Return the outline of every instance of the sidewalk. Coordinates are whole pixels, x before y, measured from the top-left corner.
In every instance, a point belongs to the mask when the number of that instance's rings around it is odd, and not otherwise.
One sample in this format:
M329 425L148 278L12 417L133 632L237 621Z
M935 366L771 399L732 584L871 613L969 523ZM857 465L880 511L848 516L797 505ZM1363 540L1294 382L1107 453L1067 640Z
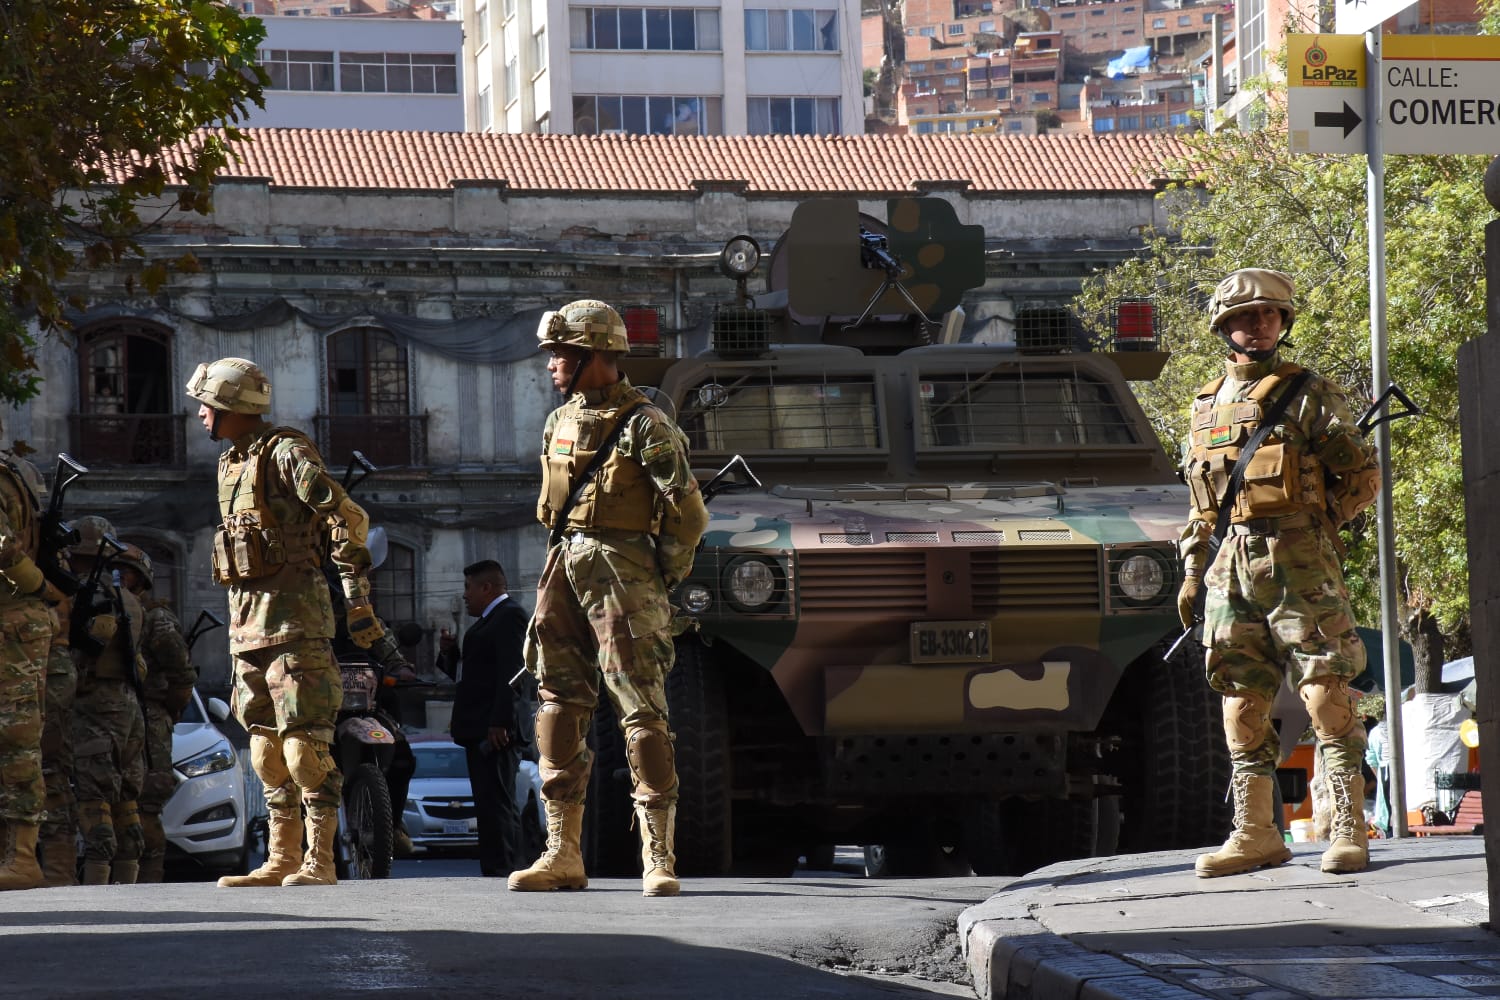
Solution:
M1317 869L1322 845L1298 844L1288 865L1235 876L1200 880L1192 872L1196 852L1177 851L1060 863L1021 877L992 898L961 913L957 930L981 1000L1290 1000L1328 998L1359 1000L1500 997L1500 937L1483 927L1489 920L1484 845L1481 835L1372 841L1370 869L1355 875L1324 875Z

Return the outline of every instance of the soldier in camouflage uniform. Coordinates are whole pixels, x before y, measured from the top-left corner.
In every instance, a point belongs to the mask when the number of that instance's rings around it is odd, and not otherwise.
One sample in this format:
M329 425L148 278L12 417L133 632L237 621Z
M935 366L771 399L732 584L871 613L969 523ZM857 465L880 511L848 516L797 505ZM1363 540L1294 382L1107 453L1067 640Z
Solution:
M78 820L74 788L74 766L72 720L78 678L76 665L68 637L72 600L64 597L52 610L54 628L47 661L42 741L41 745L47 815L41 824L39 839L45 883L49 887L77 885L77 846Z
M109 569L103 567L97 576L97 589L91 596L86 585L75 598L71 614L70 643L77 655L78 683L71 728L79 826L85 842L84 884L134 884L145 844L139 813L139 800L146 769L144 720L138 690L144 679L139 654L143 612L135 596L114 585ZM105 536L113 536L112 526L103 517L87 516L74 522L82 540L70 550L69 562L84 579L92 578Z
M385 633L369 602L367 516L327 472L315 444L301 431L268 423L271 385L259 367L244 358L226 358L197 367L186 393L201 404L197 414L212 439L230 441L217 466L221 523L213 544L213 579L228 588L236 715L250 733L252 764L265 785L270 827L267 862L249 875L220 878L220 887L335 885L334 852L342 778L330 751L343 682L329 642L335 631L330 595L320 567L325 550L337 567L345 600L350 639L366 650ZM307 847L298 864L304 808Z
M1361 770L1366 735L1347 686L1364 668L1365 650L1356 632L1342 572L1337 528L1371 504L1380 484L1375 454L1356 424L1340 388L1312 373L1246 466L1242 487L1227 514L1232 521L1216 556L1210 550L1218 510L1240 452L1276 400L1305 369L1280 359L1278 348L1295 317L1292 278L1278 271L1248 268L1225 277L1213 294L1211 327L1229 346L1225 375L1201 387L1193 406L1184 475L1192 494L1192 511L1181 541L1185 577L1178 601L1184 623L1191 625L1194 603L1205 586L1204 639L1209 684L1223 696L1224 725L1231 756L1235 829L1220 850L1199 856L1195 868L1200 877L1222 876L1282 863L1291 857L1273 820L1273 780L1280 749L1269 708L1284 677L1302 697L1310 714L1334 806L1332 844L1320 860L1323 872L1359 872L1368 862Z
M41 509L30 482L41 482L33 467L7 452L0 452L0 630L0 790L0 890L33 888L43 884L43 874L37 862L36 847L46 796L41 754L43 688L52 626L49 604L62 596L46 581L38 564Z
M548 417L544 432L539 520L554 530L525 647L526 663L537 678L541 700L535 726L548 828L547 849L530 868L512 873L508 888L521 891L587 887L579 840L591 759L584 740L598 700L600 674L624 733L642 844L643 896L676 896L674 840L677 780L664 681L674 662L669 593L688 573L709 517L687 461L687 440L674 423L619 372L617 360L629 348L625 327L617 312L602 302L581 299L543 317L538 333L541 346L553 353L547 365L555 386L568 400ZM591 460L602 450L606 457L591 467Z
M148 673L144 685L145 735L149 765L139 800L144 843L138 882L157 883L163 881L166 841L160 814L175 789L172 755L172 730L190 701L197 681L197 670L192 664L181 626L168 601L151 597L154 575L150 558L137 545L129 545L115 559L123 586L140 600L144 615L141 646Z

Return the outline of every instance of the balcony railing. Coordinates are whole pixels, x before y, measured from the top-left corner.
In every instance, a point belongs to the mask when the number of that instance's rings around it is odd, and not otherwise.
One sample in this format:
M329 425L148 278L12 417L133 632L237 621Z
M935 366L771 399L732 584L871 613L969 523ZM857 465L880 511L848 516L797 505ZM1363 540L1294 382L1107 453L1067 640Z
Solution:
M427 464L427 414L395 416L379 415L333 415L319 414L315 418L317 444L330 468L341 467L346 464L354 450L360 450L375 466L423 466Z
M69 415L71 451L84 464L92 466L141 466L182 467L185 462L184 438L187 415L182 413L146 414L86 414L74 413Z

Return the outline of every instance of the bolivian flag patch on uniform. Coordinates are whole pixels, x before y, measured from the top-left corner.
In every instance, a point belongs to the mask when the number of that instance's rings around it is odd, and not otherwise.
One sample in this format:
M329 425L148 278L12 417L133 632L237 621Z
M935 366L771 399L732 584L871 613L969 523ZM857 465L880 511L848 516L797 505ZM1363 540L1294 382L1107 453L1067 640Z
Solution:
M1208 442L1209 446L1217 446L1229 443L1232 437L1232 427L1229 425L1220 425L1209 428L1208 437Z
M644 464L650 464L670 451L671 447L670 442L663 441L652 444L643 449L641 453L641 462Z
M554 453L560 455L572 455L575 442L571 439L557 438L554 443Z

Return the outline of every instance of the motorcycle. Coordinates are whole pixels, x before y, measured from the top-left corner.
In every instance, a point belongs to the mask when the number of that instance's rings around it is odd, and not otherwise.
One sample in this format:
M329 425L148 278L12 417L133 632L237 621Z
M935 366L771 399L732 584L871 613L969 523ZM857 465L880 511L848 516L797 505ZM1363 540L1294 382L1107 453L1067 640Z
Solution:
M334 757L344 778L336 859L339 879L368 879L389 877L393 860L395 809L387 774L405 760L414 762L408 740L399 722L376 701L382 677L375 667L359 662L340 662L344 698L335 722Z

